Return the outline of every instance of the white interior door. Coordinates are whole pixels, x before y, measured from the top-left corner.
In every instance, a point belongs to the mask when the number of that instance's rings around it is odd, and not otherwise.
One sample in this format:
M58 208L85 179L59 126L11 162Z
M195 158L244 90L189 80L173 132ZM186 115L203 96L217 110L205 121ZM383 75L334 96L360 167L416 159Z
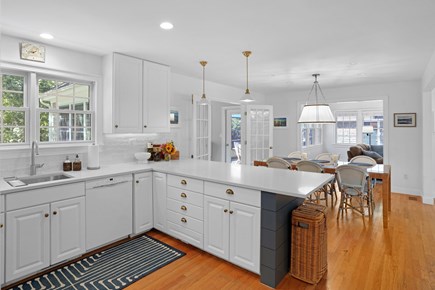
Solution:
M243 131L247 134L242 133L243 140L242 153L242 159L244 164L252 164L254 160L264 160L272 156L273 156L273 107L269 105L247 105L243 120L241 125L246 125Z
M241 109L238 105L238 107L229 107L225 109L225 143L225 162L230 163L234 162L241 163Z
M193 96L193 135L193 151L192 158L196 159L207 160L211 160L211 106L209 102L205 104L201 104L199 99Z

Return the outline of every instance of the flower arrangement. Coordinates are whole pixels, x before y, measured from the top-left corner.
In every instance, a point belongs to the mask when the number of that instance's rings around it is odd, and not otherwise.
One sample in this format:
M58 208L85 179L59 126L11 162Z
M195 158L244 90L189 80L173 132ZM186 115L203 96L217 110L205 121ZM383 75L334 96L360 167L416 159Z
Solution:
M161 145L162 151L162 152L165 156L165 160L167 155L169 159L169 155L174 155L177 150L173 142L174 141L171 141Z

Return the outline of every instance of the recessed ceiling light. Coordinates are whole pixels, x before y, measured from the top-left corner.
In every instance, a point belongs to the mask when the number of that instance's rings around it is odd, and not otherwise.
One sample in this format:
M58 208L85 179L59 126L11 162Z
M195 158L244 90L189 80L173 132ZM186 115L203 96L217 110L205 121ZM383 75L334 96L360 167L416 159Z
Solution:
M160 25L161 28L165 30L170 30L174 28L172 27L174 27L172 23L168 22L162 22Z
M41 33L40 36L41 38L48 39L52 39L54 38L53 35L52 35L48 33Z

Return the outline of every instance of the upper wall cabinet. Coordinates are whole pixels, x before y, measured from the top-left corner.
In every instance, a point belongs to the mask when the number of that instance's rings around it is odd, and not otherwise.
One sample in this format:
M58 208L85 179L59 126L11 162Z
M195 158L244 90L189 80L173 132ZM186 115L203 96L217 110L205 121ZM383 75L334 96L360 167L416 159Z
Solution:
M150 62L137 58L115 53L104 61L106 65L105 70L104 128L105 133L142 133L169 132L169 115L170 105L169 101L170 79L170 68L166 66Z

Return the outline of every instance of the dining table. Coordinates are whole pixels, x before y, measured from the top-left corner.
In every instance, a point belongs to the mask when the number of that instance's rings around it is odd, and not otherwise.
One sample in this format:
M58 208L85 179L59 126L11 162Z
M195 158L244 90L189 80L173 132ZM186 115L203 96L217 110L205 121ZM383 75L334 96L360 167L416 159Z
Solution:
M383 224L383 228L388 228L389 222L389 215L391 211L391 165L381 164L372 165L370 164L363 164L353 163L353 165L358 166L362 166L366 169L368 174L370 178L380 180L382 181L382 202L383 206L382 210ZM337 166L350 164L349 162L339 161L335 164L328 161L318 160L310 160L320 164L323 168L323 173L335 174ZM301 159L291 158L282 158L288 161L292 166L288 169L295 170L297 163ZM254 166L268 166L266 161L255 160L253 163Z

